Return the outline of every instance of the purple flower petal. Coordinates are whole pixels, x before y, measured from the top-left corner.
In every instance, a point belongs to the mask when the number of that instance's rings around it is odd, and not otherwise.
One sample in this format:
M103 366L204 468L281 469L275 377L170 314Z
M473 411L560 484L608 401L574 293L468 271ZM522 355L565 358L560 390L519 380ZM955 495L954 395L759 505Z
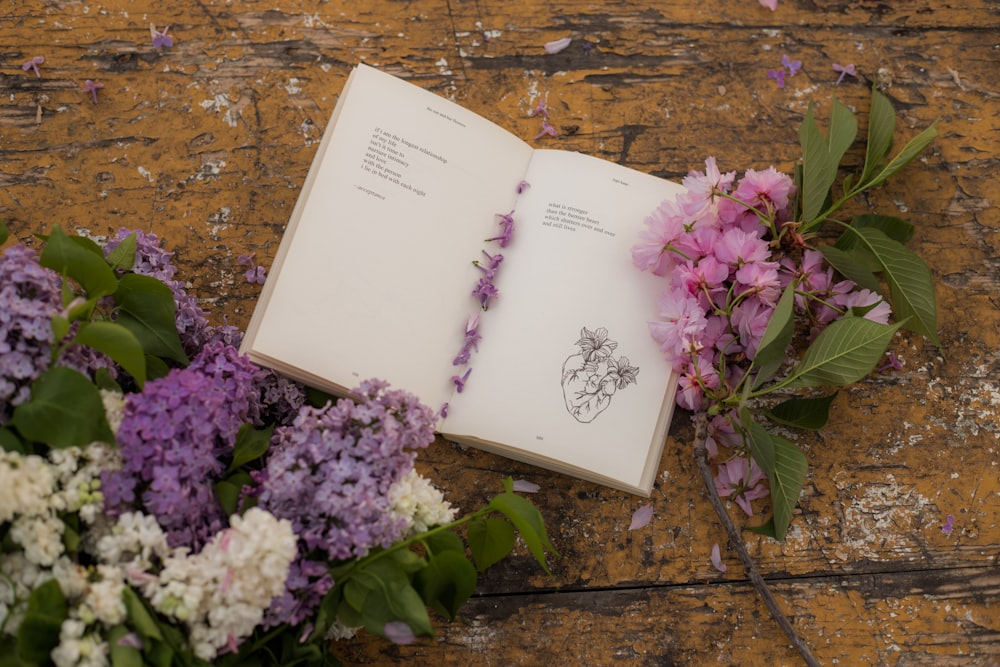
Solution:
M572 42L572 37L566 37L561 39L548 42L543 46L547 54L556 54L566 49Z
M540 489L540 485L521 479L513 481L513 490L522 493L535 493Z
M630 531L642 528L649 524L653 515L653 504L646 504L637 509L632 516L631 523L628 530Z
M764 7L769 9L774 12L777 8L777 0L759 0L760 4Z
M942 532L946 535L950 535L954 528L954 518L952 514L948 514L945 522L941 527Z
M713 566L719 571L723 573L727 571L727 567L721 558L719 543L715 543L712 548L710 559Z
M139 635L134 632L131 632L124 635L116 642L118 646L126 647L141 650L143 647L143 643Z
M412 644L416 639L411 628L406 623L399 621L392 621L385 624L383 630L387 638L394 643L398 645L405 645Z

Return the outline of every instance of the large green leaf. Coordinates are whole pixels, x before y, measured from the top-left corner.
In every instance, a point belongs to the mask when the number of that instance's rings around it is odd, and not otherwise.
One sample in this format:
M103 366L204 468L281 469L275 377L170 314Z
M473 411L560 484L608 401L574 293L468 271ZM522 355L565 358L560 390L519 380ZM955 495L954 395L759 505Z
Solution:
M808 471L808 463L804 455L796 445L785 439L769 432L753 420L748 411L744 408L740 413L742 424L749 437L752 456L769 480L773 514L772 521L773 536L780 541L784 539Z
M848 315L829 324L816 338L782 384L786 386L826 386L847 385L859 380L869 373L880 360L899 324L885 325L860 317Z
M857 138L858 124L855 117L849 108L834 97L832 105L830 126L828 131L827 140L830 161L838 168L844 155Z
M752 372L756 373L753 384L753 388L757 388L772 377L784 361L788 347L791 342L794 332L794 299L797 282L792 282L784 291L778 302L765 330L752 364Z
M401 621L407 624L416 635L433 636L433 631L424 601L412 586L407 576L392 559L381 558L354 572L351 581L357 580L363 589L367 589L362 606L361 614L365 627L374 634L384 636L384 627L387 622Z
M51 652L59 643L61 623L68 617L66 600L57 581L52 579L35 588L29 595L27 607L17 631L18 656L28 664L47 663Z
M870 182L865 184L868 188L875 187L883 183L890 177L901 170L911 162L936 138L938 133L935 125L932 124L906 144L902 150L882 169L873 177Z
M54 367L41 374L32 384L31 399L15 408L11 422L21 435L29 441L40 442L56 448L86 445L96 441L114 443L114 436L106 419L104 406L98 389L86 377L74 370L62 367Z
M128 271L132 270L134 266L137 246L137 234L133 232L120 242L111 253L108 254L107 261L113 268Z
M819 216L831 187L836 177L839 162L833 159L827 141L823 136L815 120L811 105L800 127L800 141L803 155L802 174L802 221L808 228L808 223Z
M116 276L102 256L93 252L66 235L59 226L55 225L49 235L44 249L39 259L40 264L73 279L85 289L89 297L94 298L114 293L118 283Z
M432 557L429 561L427 567L418 572L414 581L425 603L449 619L454 620L460 607L469 599L475 590L477 579L476 569L462 553L450 550L446 550Z
M227 471L231 473L248 463L257 460L266 453L269 447L274 428L273 424L266 428L257 430L250 424L244 424L238 431L234 445L233 458Z
M873 87L868 125L865 162L859 186L864 186L877 172L881 167L891 147L895 130L896 118L895 112L889 99Z
M882 268L877 260L865 248L858 246L845 250L835 245L821 245L818 249L823 255L825 260L842 275L860 286L875 292L881 293L882 288L874 273Z
M9 230L6 224L0 219L0 245L3 245L9 237Z
M117 323L105 321L83 322L74 339L76 343L88 346L105 354L117 363L134 378L140 389L146 381L146 365L144 352L141 344L134 334L127 328Z
M878 261L882 267L882 272L889 286L893 306L897 318L905 321L905 327L924 336L938 347L936 300L932 276L928 267L921 258L897 241L890 238L878 228L870 227L852 228L862 244Z
M129 273L123 276L114 295L118 311L117 322L131 331L140 342L147 354L170 359L186 364L188 360L182 346L175 324L175 304L172 293L164 283L152 277Z
M469 523L467 537L471 553L479 571L484 571L507 556L513 548L516 540L514 526L506 520L500 519L487 518L473 520Z
M496 496L491 501L488 507L505 515L518 531L534 557L547 573L550 572L545 557L546 550L554 554L559 555L548 538L543 519L540 513L530 501L514 493L508 488L506 492Z
M797 397L786 400L767 411L768 417L779 423L799 428L812 429L819 429L824 427L828 420L830 406L837 395L837 391L827 396L819 397Z

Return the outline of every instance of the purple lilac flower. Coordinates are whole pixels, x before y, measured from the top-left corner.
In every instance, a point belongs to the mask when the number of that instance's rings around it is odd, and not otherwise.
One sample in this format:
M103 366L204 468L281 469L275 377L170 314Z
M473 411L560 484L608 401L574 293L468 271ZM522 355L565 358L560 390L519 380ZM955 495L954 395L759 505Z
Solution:
M789 76L794 76L801 67L803 63L799 60L793 60L786 54L784 54L781 59L782 64L788 71Z
M187 294L181 282L173 279L177 269L171 262L172 254L162 249L158 237L154 234L135 230L137 243L135 262L132 271L137 274L149 276L158 279L169 287L173 295L175 303L175 324L185 351L189 355L196 354L207 341L211 332L204 312L198 305L194 297ZM109 254L128 236L134 232L132 230L122 229L105 244L105 253Z
M486 239L487 242L497 241L501 247L506 247L509 243L511 239L514 227L514 221L513 214L513 209L510 213L504 214L496 214L496 219L501 228L501 235Z
M832 67L835 71L840 73L838 78L835 83L835 85L839 85L841 83L845 76L849 76L856 77L857 75L856 69L854 64L842 65L834 63Z
M784 69L769 69L767 74L768 78L774 79L777 83L779 89L784 88L785 84L785 79L786 73Z
M313 617L323 598L335 583L329 573L329 565L324 561L309 560L300 555L291 565L284 594L273 599L269 608L265 614L262 625L265 630L286 623L291 626L295 626Z
M278 518L290 520L300 540L303 553L319 552L331 559L345 559L366 554L375 546L389 547L405 529L405 523L389 514L389 488L412 468L417 449L424 448L433 440L435 415L413 395L401 390L390 390L385 382L370 379L353 392L356 401L341 400L321 408L304 407L292 425L276 429L264 475L261 481L260 506Z
M44 56L39 55L29 59L22 64L22 68L24 71L33 70L37 78L40 78L40 73L38 65L43 64L45 60Z
M0 424L10 419L13 408L30 399L30 389L32 381L49 367L53 340L51 317L60 311L61 303L60 278L57 273L39 265L36 252L20 243L7 249L0 258Z
M451 379L456 388L457 393L463 393L465 386L472 369L468 368L463 375L459 376L454 374Z
M85 92L91 93L94 105L98 103L98 98L97 93L98 89L102 89L105 84L86 79L83 88Z
M174 41L173 37L167 34L169 26L164 27L163 31L157 31L154 24L150 24L150 31L152 39L152 44L154 48L169 48L174 45Z
M113 514L135 507L155 516L166 532L169 544L174 547L186 546L197 552L217 532L226 526L227 518L215 497L213 488L224 472L239 429L245 423L257 421L260 409L254 383L256 368L233 348L217 342L205 348L186 369L174 369L166 377L148 382L142 392L129 395L117 437L123 461L122 470L105 472L101 480L107 508Z
M558 135L558 131L545 119L543 119L542 124L542 129L534 138L535 141L547 135L553 137Z

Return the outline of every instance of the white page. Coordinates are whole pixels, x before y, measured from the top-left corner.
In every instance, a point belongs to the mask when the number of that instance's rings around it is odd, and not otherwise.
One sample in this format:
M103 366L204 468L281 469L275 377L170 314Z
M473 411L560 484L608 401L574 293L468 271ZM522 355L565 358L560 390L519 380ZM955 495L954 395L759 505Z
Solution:
M413 393L435 409L451 395L452 360L462 344L466 319L476 301L470 294L479 276L471 262L478 258L483 239L496 230L495 213L509 211L532 150L526 143L489 121L419 87L369 67L359 66L353 74L325 135L278 254L251 323L245 348L257 362L276 367L310 384L351 386L375 376Z
M663 281L632 267L630 250L644 221L663 199L672 198L682 186L598 159L570 152L537 150L526 178L532 186L517 202L515 234L497 281L500 296L484 316L482 352L473 360L467 391L455 400L444 430L506 444L638 487L649 458L655 474L661 443L653 443L658 424L664 430L672 409L674 379L646 325L655 314L656 297L664 287ZM609 339L618 343L611 358L626 357L638 370L635 383L615 392L601 411L574 416L564 398L580 386L572 381L564 392L562 380L565 362L573 369L582 361L577 343L585 326L591 332L606 327Z

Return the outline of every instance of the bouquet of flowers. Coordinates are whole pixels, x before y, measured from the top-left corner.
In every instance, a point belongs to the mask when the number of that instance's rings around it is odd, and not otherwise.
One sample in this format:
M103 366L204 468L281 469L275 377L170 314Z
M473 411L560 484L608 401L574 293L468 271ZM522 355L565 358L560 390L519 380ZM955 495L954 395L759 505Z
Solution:
M774 170L748 170L737 180L735 172L723 173L709 157L704 171L691 172L684 180L686 192L662 204L646 218L646 228L633 248L634 266L664 277L665 290L649 330L680 378L677 404L696 415L695 455L716 510L752 579L767 599L768 595L719 497L730 497L748 516L753 514L751 501L770 495L772 517L751 529L784 540L807 473L807 459L795 444L775 432L778 427L823 428L836 392L823 389L854 383L874 370L898 367L894 356L882 361L892 337L904 327L938 344L934 287L928 266L904 245L915 231L909 222L895 217L867 214L840 221L836 214L849 199L881 184L908 164L937 136L933 125L915 137L890 160L896 116L887 97L873 89L864 162L858 174L845 176L838 190L834 188L841 162L857 137L858 121L844 105L834 100L829 128L824 137L809 110L801 127L802 160L793 177ZM839 234L820 233L825 226L835 226Z
M0 255L0 488L0 663L7 665L151 665L338 664L325 645L361 627L401 644L433 633L428 607L450 619L474 592L478 573L511 553L518 533L544 569L551 546L539 511L507 482L486 506L460 518L438 489L413 469L415 455L433 440L436 414L408 393L375 379L361 383L350 399L332 400L258 367L237 352L242 332L230 326L213 326L175 276L175 268L154 234L123 230L102 245L53 227L41 252L13 243ZM0 246L9 235L0 223Z

